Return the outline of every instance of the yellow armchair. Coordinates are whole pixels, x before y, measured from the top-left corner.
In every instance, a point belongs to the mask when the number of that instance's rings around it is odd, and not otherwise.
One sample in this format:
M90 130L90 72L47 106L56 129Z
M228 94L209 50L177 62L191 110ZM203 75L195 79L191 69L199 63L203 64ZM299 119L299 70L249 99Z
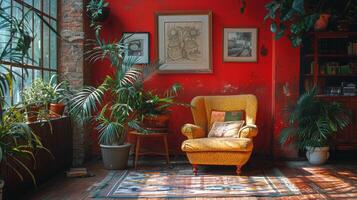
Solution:
M253 139L258 133L258 129L255 124L257 108L257 98L253 95L232 95L230 96L200 96L196 97L191 101L194 124L185 124L181 130L183 135L185 135L188 139L183 142L181 148L186 154L190 163L193 165L193 171L196 175L198 165L235 165L237 168L236 172L239 176L242 167L250 158L253 148ZM211 114L212 110L227 111L245 110L245 119L246 125L241 128L235 137L227 138L207 138Z

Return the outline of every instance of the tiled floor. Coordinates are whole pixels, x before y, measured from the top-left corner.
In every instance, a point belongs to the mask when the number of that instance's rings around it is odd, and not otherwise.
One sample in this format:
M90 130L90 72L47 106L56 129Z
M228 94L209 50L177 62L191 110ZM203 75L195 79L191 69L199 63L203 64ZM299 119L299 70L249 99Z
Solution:
M297 196L280 197L274 199L357 199L357 162L353 161L349 162L345 161L335 161L323 166L310 166L307 162L303 161L279 162L271 162L254 160L249 163L243 171L256 167L260 167L263 165L271 165L280 169L286 177L299 188L302 194ZM70 179L66 178L62 175L60 175L38 188L37 191L29 193L24 195L23 199L44 200L60 200L64 199L69 200L74 200L91 199L89 196L91 189L106 176L107 172L102 166L101 161L94 161L86 164L85 166L95 175L94 177ZM245 198L236 198L239 199L271 199L269 198L262 198L249 197ZM156 164L160 164L159 162L155 162ZM195 198L199 200L203 198ZM225 198L229 200L233 198ZM148 163L153 163L152 161Z

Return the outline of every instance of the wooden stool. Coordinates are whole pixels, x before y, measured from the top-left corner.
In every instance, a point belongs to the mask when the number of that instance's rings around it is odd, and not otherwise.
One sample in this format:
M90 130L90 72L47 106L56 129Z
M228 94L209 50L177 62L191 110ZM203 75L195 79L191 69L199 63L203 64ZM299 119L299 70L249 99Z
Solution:
M157 155L166 156L166 162L168 165L170 161L169 159L169 155L167 137L168 133L167 132L163 132L145 133L141 133L136 131L132 131L129 133L136 136L135 153L135 159L133 160L134 168L136 169L139 156L142 155ZM165 153L149 152L140 152L141 137L142 138L154 138L157 137L162 137L164 143Z

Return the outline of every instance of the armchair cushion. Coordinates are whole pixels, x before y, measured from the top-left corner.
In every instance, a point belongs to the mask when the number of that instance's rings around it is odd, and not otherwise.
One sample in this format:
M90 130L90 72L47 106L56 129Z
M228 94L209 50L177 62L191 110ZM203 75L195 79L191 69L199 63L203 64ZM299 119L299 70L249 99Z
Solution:
M191 139L184 141L181 147L183 151L188 152L220 152L224 151L228 152L243 151L252 151L253 147L253 143L251 139L247 138L201 138L199 139Z
M212 127L208 134L208 137L238 137L238 132L243 125L244 125L244 121L231 121L227 122L215 122Z
M205 130L199 126L192 124L185 124L181 129L182 134L186 136L189 139L202 138L206 136Z
M248 124L244 126L239 130L238 134L240 138L252 138L256 136L258 132L258 129L256 125L252 124Z
M212 110L210 118L209 130L210 129L212 128L214 123L217 122L237 121L238 121L246 119L245 118L245 112L244 110L232 111L220 111Z

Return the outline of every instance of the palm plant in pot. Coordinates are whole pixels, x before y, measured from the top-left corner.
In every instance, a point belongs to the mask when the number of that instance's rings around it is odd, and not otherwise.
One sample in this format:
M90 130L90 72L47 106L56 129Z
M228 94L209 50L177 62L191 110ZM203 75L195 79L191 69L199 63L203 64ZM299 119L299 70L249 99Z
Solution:
M306 156L311 164L322 164L329 158L329 139L337 133L337 131L344 128L350 124L350 116L348 111L344 108L342 104L335 102L330 102L322 100L317 97L316 98L317 90L315 86L313 89L307 92L300 97L297 102L290 110L289 127L283 129L280 135L280 141L282 144L291 143L301 150L306 150Z

